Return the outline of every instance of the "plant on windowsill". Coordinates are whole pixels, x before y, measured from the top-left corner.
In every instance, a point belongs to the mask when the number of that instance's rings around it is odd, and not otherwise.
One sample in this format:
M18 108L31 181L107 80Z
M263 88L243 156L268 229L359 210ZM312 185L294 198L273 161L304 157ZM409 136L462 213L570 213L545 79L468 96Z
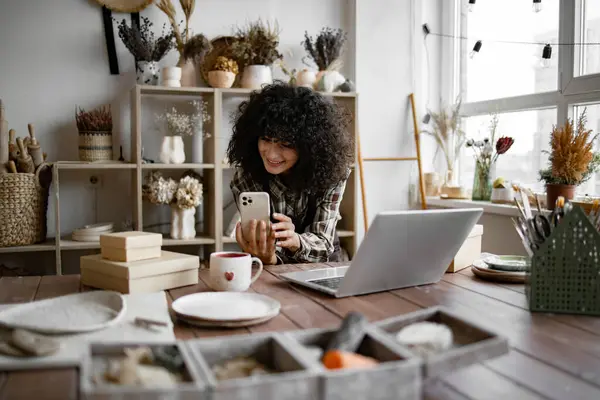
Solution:
M474 177L474 181L472 193L472 200L487 201L491 201L492 191L492 177L494 168L499 155L506 153L514 143L513 137L501 137L495 142L496 131L498 126L498 117L493 113L490 126L490 137L487 137L480 141L476 141L470 139L466 142L466 146L473 149L475 156L476 167Z
M454 167L460 151L466 140L464 131L460 129L459 125L461 101L459 97L453 106L449 110L442 106L439 114L428 109L432 122L432 130L423 129L422 132L433 137L438 145L434 159L436 158L437 152L441 149L444 155L447 167L446 175L444 181L441 191L441 196L445 198L468 198L466 191L457 184L454 172Z
M584 109L575 128L574 121L570 119L561 127L553 126L550 143L551 151L543 151L549 155L549 167L539 171L540 181L545 181L547 208L554 209L557 197L561 196L568 200L572 200L575 196L575 188L588 180L600 169L600 153L593 151L593 144L598 135L592 136L592 130L587 130L585 126L586 122L586 110Z

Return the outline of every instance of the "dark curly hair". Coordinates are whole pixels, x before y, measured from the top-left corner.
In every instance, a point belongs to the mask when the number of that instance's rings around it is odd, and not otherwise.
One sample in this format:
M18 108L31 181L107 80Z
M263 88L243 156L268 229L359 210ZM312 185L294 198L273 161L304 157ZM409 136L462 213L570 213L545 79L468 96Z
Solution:
M321 194L346 178L349 169L354 160L354 135L346 130L351 120L350 112L344 107L336 105L333 101L308 88L291 86L281 82L276 82L252 93L249 100L241 103L233 117L233 132L227 151L227 157L232 165L241 167L255 182L265 182L269 177L258 150L258 141L262 136L289 143L298 153L298 161L290 171L290 184L295 191L305 191L311 194Z

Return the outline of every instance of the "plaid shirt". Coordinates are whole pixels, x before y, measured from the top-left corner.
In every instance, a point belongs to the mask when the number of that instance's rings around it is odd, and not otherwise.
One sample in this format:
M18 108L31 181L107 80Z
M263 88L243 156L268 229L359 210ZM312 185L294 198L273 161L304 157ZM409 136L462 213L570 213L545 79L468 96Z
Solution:
M345 179L327 191L324 196L316 199L316 210L314 220L305 229L303 233L299 234L300 248L294 252L276 245L276 255L279 263L311 263L326 262L334 250L334 236L337 223L341 218L339 211L349 172ZM308 195L304 192L298 195L287 188L277 175L270 182L270 198L274 212L282 214L299 221L304 221L308 209ZM261 184L253 181L248 177L244 175L241 169L237 167L230 185L236 204L239 210L238 200L240 192L262 192L263 188Z

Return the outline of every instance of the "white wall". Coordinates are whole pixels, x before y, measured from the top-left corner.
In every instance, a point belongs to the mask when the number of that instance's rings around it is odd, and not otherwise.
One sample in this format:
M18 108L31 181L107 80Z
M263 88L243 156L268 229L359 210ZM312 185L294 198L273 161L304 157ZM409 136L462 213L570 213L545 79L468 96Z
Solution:
M431 76L425 75L421 23L440 18L440 0L326 0L308 0L300 3L289 0L197 0L191 26L194 32L201 32L211 37L231 33L234 25L258 18L278 20L281 30L281 50L289 67L300 68L304 50L300 44L305 30L314 35L324 26L347 30L349 37L343 73L356 81L360 97L359 125L364 157L414 155L412 125L408 97L409 92L415 92L421 118L424 112L425 90L429 90L430 106L435 109L439 95L439 73L433 73L439 66L440 42L428 38ZM133 60L115 32L120 71L120 76L110 76L100 9L93 1L69 0L28 0L16 1L0 0L0 96L6 104L9 126L25 136L27 123L33 123L50 161L77 159L77 132L74 121L75 105L89 108L111 103L115 120L114 136L115 158L122 143L126 157L129 153L129 90L135 82ZM130 216L130 201L120 204L129 194L129 179L114 173L103 173L103 187L95 192L84 185L90 174L68 173L61 174L61 222L64 234L86 223L110 220L119 222ZM409 205L408 187L416 182L417 173L416 164L365 164L369 218L381 210L405 208ZM20 267L50 273L54 270L53 253L0 255L0 262L10 267ZM150 18L158 31L167 20L159 10L152 6L141 14ZM64 271L77 271L79 252L63 252ZM425 171L429 170L433 151L429 142L425 139L422 148ZM53 235L54 205L52 197L48 213L49 235ZM174 50L162 63L171 66L178 60ZM128 14L112 14L116 18L130 18ZM277 70L274 77L284 77ZM398 178L390 178L392 172Z

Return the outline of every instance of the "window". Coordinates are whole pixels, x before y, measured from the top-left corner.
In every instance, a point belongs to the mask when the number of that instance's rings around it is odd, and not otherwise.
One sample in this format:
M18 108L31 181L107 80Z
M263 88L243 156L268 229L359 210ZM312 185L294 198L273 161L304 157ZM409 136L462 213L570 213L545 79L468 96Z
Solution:
M478 139L487 136L492 113L497 113L499 120L497 136L511 136L516 140L510 151L498 158L495 175L519 182L535 190L544 191L543 182L538 182L539 170L547 166L548 156L542 150L548 150L553 124L563 125L568 117L577 119L585 106L587 110L587 128L600 133L600 0L543 0L541 12L533 12L533 0L480 1L475 4L472 11L468 11L468 0L456 0L445 8L454 18L444 18L443 33L453 33L457 38L449 42L458 52L448 52L444 61L443 79L457 84L448 86L442 97L446 104L451 103L460 93L462 100L462 126L468 138ZM461 185L472 187L475 165L472 150L465 147L457 162ZM600 195L600 173L576 190L579 195ZM551 43L552 51L549 66L542 67L542 52L545 43ZM480 51L471 55L476 40L483 41ZM509 43L505 41L530 42L530 44ZM594 146L600 151L600 139Z

